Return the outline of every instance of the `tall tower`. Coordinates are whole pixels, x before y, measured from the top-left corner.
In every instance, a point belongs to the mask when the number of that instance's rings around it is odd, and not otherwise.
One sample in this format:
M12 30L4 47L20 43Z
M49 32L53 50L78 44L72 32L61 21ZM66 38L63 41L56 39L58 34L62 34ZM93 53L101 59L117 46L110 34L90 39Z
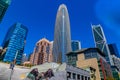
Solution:
M52 57L53 59L52 54L52 42L50 42L46 39L44 38L42 39L37 42L35 47L34 50L33 54L31 55L30 62L35 65L44 64L42 63L48 62L52 62Z
M57 13L55 27L54 37L53 48L53 57L54 55L53 59L54 57L54 62L60 63L65 62L66 62L66 53L70 52L71 50L72 52L71 47L71 40L70 25L69 16L68 11L66 7L67 6L63 4L61 5L60 6Z
M11 0L0 0L0 22L1 22L3 17L4 17L6 11L11 2Z
M107 62L111 64L112 66L113 64L113 63L110 53L106 39L102 28L101 25L92 25L92 29L95 43L95 46L101 50L105 55L107 57L105 57Z
M25 26L20 23L17 23L15 24L9 28L9 29L6 35L2 45L3 45L3 48L6 48L6 53L4 55L3 61L8 62L10 62L14 60L15 58L16 60L16 64L21 64L22 57L24 50L24 48L26 41L27 34L28 30Z

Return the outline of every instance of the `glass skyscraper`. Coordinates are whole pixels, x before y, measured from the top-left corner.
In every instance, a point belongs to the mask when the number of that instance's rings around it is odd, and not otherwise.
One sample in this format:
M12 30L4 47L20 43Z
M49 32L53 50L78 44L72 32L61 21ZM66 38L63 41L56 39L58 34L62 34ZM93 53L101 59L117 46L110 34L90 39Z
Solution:
M66 53L70 52L71 50L72 52L71 47L71 40L70 25L69 16L68 11L66 7L67 6L63 4L61 5L60 6L57 13L56 19L55 30L54 35L53 50L53 58L54 62L60 63L65 62L66 62Z
M11 0L0 0L0 22L1 22L4 15L7 9L11 2Z
M21 64L22 57L24 50L24 48L26 41L27 34L28 30L25 26L20 23L15 23L17 24L12 25L9 29L6 35L2 45L3 45L3 48L7 48L6 53L4 55L3 61L6 62L10 62L14 60L16 60L16 64Z
M114 55L120 58L120 55L117 47L115 43L111 44L108 44L108 45L111 55Z
M73 40L71 43L72 51L80 50L81 48L80 41L76 40Z
M101 25L92 25L92 29L95 43L95 46L101 50L105 55L106 61L112 65L113 65L113 62L110 54L110 50L109 50L107 42L102 28Z

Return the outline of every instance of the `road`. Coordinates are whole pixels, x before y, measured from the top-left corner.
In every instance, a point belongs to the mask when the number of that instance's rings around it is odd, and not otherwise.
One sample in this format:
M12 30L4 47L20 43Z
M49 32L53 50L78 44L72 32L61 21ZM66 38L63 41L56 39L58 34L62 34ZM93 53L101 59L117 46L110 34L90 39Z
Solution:
M9 68L9 64L1 63L0 64L0 80L24 80L23 78L24 78L26 74L31 70L29 69L27 69L23 67L24 68L17 66L16 65L13 71L10 69ZM11 78L12 79L10 79L10 75L12 75ZM13 76L12 73L11 72L13 72Z

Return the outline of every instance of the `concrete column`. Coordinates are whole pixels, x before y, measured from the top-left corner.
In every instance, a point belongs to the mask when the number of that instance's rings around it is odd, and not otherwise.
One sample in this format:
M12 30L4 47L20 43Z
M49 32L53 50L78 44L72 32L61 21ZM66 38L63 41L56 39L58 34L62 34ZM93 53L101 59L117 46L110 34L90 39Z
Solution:
M72 73L71 77L72 76L71 80L72 79L77 80L76 77L77 79L76 73ZM74 76L74 77L73 78L73 76Z
M88 80L88 77L86 75L87 80Z
M83 80L85 80L85 76L83 74Z
M83 80L81 78L81 74L80 76L80 80Z
M82 78L83 76L83 80L85 80L85 76L83 75L82 74L81 79L82 80Z
M80 75L80 80L82 80L82 75Z
M77 75L76 73L75 78L77 80Z
M73 73L71 73L71 77L69 78L73 79Z

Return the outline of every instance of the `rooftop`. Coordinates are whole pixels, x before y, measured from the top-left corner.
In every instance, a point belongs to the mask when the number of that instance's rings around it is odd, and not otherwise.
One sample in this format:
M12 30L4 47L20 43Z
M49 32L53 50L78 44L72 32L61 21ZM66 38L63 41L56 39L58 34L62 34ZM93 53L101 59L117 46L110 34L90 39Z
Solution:
M83 49L75 51L70 52L65 55L68 55L73 53L78 54L84 53L86 51L93 50L91 49L96 49L99 53L101 55L105 57L104 53L100 50L97 48L83 48Z

